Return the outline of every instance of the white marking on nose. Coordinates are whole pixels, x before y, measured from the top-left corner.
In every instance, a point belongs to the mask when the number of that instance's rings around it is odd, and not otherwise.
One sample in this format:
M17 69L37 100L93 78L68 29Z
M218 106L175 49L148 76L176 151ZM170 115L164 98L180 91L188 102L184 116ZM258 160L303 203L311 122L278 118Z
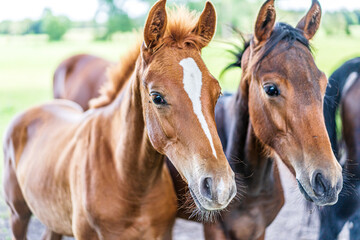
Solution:
M357 72L352 72L352 74L351 72L346 80L346 82L343 89L342 94L344 95L348 92L350 88L354 83L358 76Z
M180 64L183 68L183 79L184 89L188 95L192 103L194 112L196 115L200 123L202 128L210 143L214 156L217 157L212 138L208 125L202 112L201 98L202 80L202 73L193 58L187 58L180 61Z
M225 194L223 194L225 190L225 184L223 180L223 179L222 177L217 187L218 198L218 202L221 204L225 204L228 199L228 196Z
M219 184L218 183L218 188L221 192L222 191L225 189L225 185L223 179L224 178L221 178Z

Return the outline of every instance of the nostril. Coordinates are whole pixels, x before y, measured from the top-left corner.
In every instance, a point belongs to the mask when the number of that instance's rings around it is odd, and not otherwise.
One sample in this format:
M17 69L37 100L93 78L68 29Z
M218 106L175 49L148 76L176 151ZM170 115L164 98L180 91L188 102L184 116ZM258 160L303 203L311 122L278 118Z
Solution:
M316 195L319 196L324 196L325 194L328 190L328 184L326 184L326 180L323 177L321 173L317 173L315 176L314 180L313 189Z
M206 179L205 177L201 183L200 192L202 196L209 200L212 200L212 178L208 177L206 177Z

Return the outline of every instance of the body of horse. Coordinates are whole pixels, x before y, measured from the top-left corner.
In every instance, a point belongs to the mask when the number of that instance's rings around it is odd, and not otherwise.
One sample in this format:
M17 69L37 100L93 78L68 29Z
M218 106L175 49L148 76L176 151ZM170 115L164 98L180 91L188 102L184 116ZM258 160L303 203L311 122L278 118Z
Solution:
M26 230L32 213L48 227L43 239L61 239L62 235L72 235L78 240L119 239L158 239L171 238L171 229L175 218L177 202L170 176L164 164L164 155L168 156L187 182L198 207L203 212L221 210L227 206L236 193L234 175L225 157L216 130L214 116L215 103L220 93L219 83L211 76L201 58L200 50L209 43L215 31L216 19L214 7L208 2L198 21L194 15L183 9L172 13L168 22L164 0L160 0L151 9L144 30L144 44L138 46L123 59L120 83L114 84L109 80L108 89L94 104L94 108L84 113L78 104L65 100L58 100L35 107L19 115L11 123L4 138L4 179L5 199L11 210L11 224L14 240L26 239Z
M350 230L350 240L360 240L360 197L359 199L360 188L360 109L359 105L360 101L360 57L349 60L345 63L334 72L329 78L329 82L326 93L326 100L324 104L324 114L326 121L327 130L328 130L334 152L343 163L345 182L344 191L339 197L339 201L333 206L328 206L320 209L320 221L321 225L319 239L337 239L338 235L347 221L352 222L353 226ZM342 124L342 137L345 153L342 155L339 147L336 132L336 112L340 108Z
M63 61L56 69L53 78L53 94L55 99L67 99L77 103L85 110L89 109L88 100L100 96L99 88L105 83L107 78L106 74L106 70L114 64L102 58L86 54L78 54L80 55L75 55Z
M79 106L67 101L59 101L36 107L17 117L8 131L7 141L5 145L5 187L6 199L12 210L12 226L15 239L23 239L25 229L31 213L37 216L47 227L50 231L44 236L53 237L63 235L74 235L79 239L110 239L115 236L132 239L137 239L139 235L150 239L163 236L171 227L175 211L175 198L169 175L161 164L157 164L154 172L147 183L139 181L137 185L128 182L128 173L119 176L114 158L116 154L111 145L116 144L113 139L106 136L112 136L111 132L117 130L120 135L127 135L126 130L98 113L84 114ZM126 156L140 154L137 146L126 150ZM147 190L142 194L132 194L132 188ZM145 149L140 142L135 142L144 154ZM139 169L132 168L133 173L146 174ZM146 157L160 158L160 153ZM39 151L46 147L49 151ZM101 234L96 234L97 229ZM137 124L135 118L133 124ZM140 130L137 134L143 134ZM151 226L156 222L157 226Z

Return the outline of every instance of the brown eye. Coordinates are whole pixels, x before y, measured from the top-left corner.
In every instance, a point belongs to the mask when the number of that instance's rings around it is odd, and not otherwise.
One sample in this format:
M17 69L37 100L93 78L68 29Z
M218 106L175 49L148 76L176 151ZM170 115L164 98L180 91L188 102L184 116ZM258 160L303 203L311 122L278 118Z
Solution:
M157 105L166 105L167 103L166 101L161 94L157 93L152 93L149 95L151 95L153 102Z
M265 93L269 96L274 97L279 96L280 94L280 92L275 84L267 84L269 85L265 85L264 88Z

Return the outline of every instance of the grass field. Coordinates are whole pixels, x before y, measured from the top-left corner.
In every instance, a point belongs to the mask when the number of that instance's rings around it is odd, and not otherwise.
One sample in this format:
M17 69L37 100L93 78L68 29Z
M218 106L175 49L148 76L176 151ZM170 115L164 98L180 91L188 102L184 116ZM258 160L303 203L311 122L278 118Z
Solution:
M0 36L0 136L2 137L5 129L13 116L23 110L29 107L46 101L52 98L52 75L59 62L67 57L77 53L92 53L106 58L115 61L130 47L134 39L134 35L130 34L124 34L119 36L114 40L110 42L94 42L86 39L68 40L61 42L57 42L51 43L47 42L45 36L25 36L21 37L9 36ZM360 56L360 37L327 37L320 34L315 39L313 43L315 49L314 54L318 67L328 75L342 63L346 60L356 56ZM203 51L203 56L210 71L215 77L219 77L221 70L231 61L232 57L225 49L231 47L224 43L223 40L216 39L212 44ZM225 90L234 90L238 84L240 77L240 69L235 69L226 73L220 81L222 86ZM2 168L2 152L0 155L0 171Z

